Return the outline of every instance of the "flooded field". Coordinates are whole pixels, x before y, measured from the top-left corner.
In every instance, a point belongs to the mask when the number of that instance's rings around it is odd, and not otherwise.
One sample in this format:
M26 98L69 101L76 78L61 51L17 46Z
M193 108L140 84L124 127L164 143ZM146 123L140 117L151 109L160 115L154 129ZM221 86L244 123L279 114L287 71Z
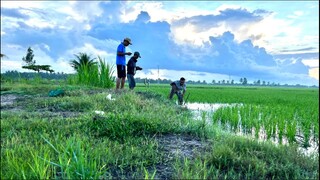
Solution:
M220 120L216 124L225 130L239 136L243 136L249 138L255 138L261 141L265 141L269 140L276 144L289 145L289 141L287 137L283 136L279 137L279 129L277 125L275 131L275 136L268 138L266 130L262 125L258 131L254 128L248 130L242 127L241 122L241 117L239 113L239 119L237 128L232 128L229 123L222 124ZM233 107L237 105L242 106L242 104L234 104L212 103L187 103L183 106L192 111L195 120L205 120L207 124L212 125L213 120L212 119L213 115L218 109L226 107ZM308 155L314 153L318 153L319 147L319 141L313 133L308 140L309 143L307 147L303 147L304 140L304 136L302 132L297 128L295 137L296 141L301 147L298 148L304 153Z

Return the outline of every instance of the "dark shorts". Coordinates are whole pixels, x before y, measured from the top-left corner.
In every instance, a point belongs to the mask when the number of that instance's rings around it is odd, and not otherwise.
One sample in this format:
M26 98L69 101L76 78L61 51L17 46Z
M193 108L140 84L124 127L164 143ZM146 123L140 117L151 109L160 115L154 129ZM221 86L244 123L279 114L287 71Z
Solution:
M117 65L117 77L120 78L125 78L126 76L126 66L122 65Z

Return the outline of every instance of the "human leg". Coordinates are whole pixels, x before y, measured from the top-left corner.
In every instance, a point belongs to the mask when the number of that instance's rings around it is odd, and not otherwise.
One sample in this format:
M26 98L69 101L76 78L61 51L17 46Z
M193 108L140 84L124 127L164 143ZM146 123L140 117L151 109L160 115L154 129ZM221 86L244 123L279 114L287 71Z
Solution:
M180 105L184 104L183 103L183 98L182 93L177 93L179 104Z
M135 86L135 82L132 74L127 74L127 77L129 85L129 89L133 89Z
M175 90L177 89L176 85L172 84L174 85L171 85L171 90L169 95L169 99L172 99L174 94L178 91Z
M119 88L123 89L124 87L126 75L126 69L124 65L117 65L117 75L118 79L117 80L116 89L120 89Z
M122 78L121 79L121 87L119 88L123 89L125 84L125 77L124 77Z
M121 79L119 78L117 78L116 83L116 89L119 89L120 85L120 83Z
M117 76L116 85L116 89L119 89L121 83L121 79L123 76L123 69L122 65L117 65Z

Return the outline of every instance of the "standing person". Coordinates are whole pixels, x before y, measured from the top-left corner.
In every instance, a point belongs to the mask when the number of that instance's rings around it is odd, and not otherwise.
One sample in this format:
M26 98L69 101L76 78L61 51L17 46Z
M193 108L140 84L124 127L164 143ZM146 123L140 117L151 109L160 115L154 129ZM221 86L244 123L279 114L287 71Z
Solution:
M179 105L182 105L183 101L183 97L184 97L186 91L186 87L185 78L183 77L181 77L180 80L175 81L171 83L170 82L171 87L170 96L169 94L169 99L172 99L174 94L176 94L178 97Z
M133 53L129 52L126 52L126 48L129 44L132 45L131 40L130 38L125 38L122 43L119 44L117 48L116 64L117 68L117 75L116 86L116 90L120 89L119 88L123 89L124 87L126 75L126 57L124 56L129 55L129 56Z
M138 58L142 58L141 57L139 52L134 52L134 54L130 59L128 62L127 67L127 78L129 83L129 87L132 91L136 85L136 83L134 77L134 76L136 72L136 70L142 70L142 68L138 66L136 66L136 64L138 60Z

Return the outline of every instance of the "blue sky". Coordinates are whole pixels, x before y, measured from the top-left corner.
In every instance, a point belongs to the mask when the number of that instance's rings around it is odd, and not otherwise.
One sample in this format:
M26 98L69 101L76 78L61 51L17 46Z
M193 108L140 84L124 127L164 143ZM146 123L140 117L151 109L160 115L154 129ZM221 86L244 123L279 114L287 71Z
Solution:
M1 60L1 73L10 70L27 71L20 67L24 65L21 59L26 55L27 48L31 47L34 51L34 58L38 64L48 64L57 72L74 73L68 62L74 58L74 54L81 52L87 53L94 57L101 56L110 64L115 64L116 49L119 43L126 37L130 37L133 43L126 51L139 51L142 57L136 64L143 67L143 71L138 71L135 77L146 78L156 78L176 80L183 76L188 80L212 82L212 81L231 80L239 82L240 78L246 77L250 83L258 80L272 83L289 84L319 85L319 1L172 1L37 1L1 1L1 52L7 56Z

